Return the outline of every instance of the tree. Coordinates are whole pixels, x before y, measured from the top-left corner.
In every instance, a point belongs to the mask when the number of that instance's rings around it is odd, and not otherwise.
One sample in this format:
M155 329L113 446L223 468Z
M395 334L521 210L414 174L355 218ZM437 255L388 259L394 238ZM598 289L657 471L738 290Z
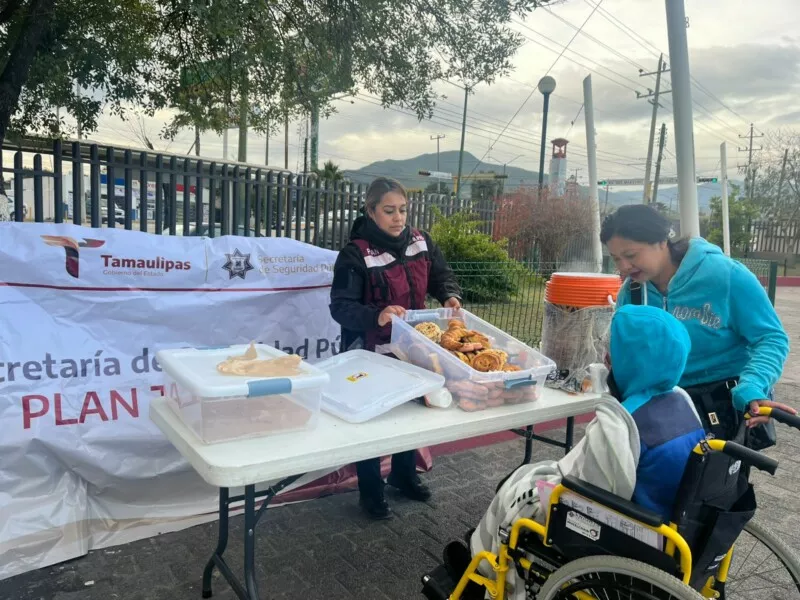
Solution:
M592 229L591 203L578 197L550 198L546 186L540 195L538 188L521 188L513 193L504 195L498 202L496 222L501 224L501 229L496 231L495 235L507 236L511 246L525 253L534 243L539 252L540 261L547 265L542 272L556 267L563 253L570 243L585 236Z
M151 76L156 67L154 42L158 36L159 14L154 2L143 0L8 0L0 3L0 61L0 140L4 139L9 131L58 135L65 131L64 113L77 119L84 131L95 130L98 115L107 106L113 113L124 115L129 102L153 107L163 103L163 97ZM61 117L58 113L59 106L64 111Z
M315 174L322 179L332 182L339 182L344 180L345 178L343 171L336 164L329 160L325 162L322 169L315 169Z
M425 194L435 194L450 195L451 191L451 187L449 184L442 182L432 182L426 186L425 191L424 189Z
M779 220L794 220L800 218L800 132L789 130L767 132L764 139L763 148L754 164L753 172L755 176L753 192L753 200L761 216L766 219ZM748 186L753 179L749 175ZM750 190L744 189L744 196Z
M730 183L729 198L728 202L731 252L743 255L750 241L750 222L758 217L759 208L742 195L739 186ZM710 213L708 223L709 232L706 240L722 248L724 243L722 225L722 199L718 195L710 199Z
M221 131L241 114L257 132L273 131L285 117L317 109L324 115L330 112L333 93L364 93L378 98L381 104L408 107L421 118L431 115L437 98L432 84L443 79L457 79L467 86L479 81L490 82L509 71L511 58L524 39L510 28L512 15L524 16L546 0L476 3L470 0L361 0L328 2L243 0L0 0L0 140L10 131L62 134L66 127L57 110L77 118L86 133L96 128L97 117L105 107L122 116L132 106L144 107L150 113L163 108L177 108L177 114L163 133L168 138L187 125Z
M470 0L404 0L309 3L305 1L265 2L261 0L213 0L198 11L196 1L172 2L175 8L165 13L163 39L168 42L162 54L171 71L187 74L183 82L172 79L163 82L173 103L183 111L165 132L168 136L192 122L218 131L234 117L243 113L254 129L264 132L275 128L286 116L318 109L323 116L331 111L331 96L337 93L366 94L385 106L397 105L411 109L421 118L431 116L436 99L433 83L443 79L456 79L468 86L480 81L489 83L509 70L511 58L524 39L509 27L513 14L523 16L547 0L518 0L512 3L498 2L476 3Z
M504 179L477 179L470 182L470 193L471 199L474 204L493 200L502 193Z

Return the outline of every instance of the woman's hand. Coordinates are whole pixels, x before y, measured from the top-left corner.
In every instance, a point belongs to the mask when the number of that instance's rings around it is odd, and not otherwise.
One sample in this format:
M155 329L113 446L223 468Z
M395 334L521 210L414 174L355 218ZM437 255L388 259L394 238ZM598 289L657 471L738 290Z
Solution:
M749 408L751 415L756 415L760 406L773 408L781 410L793 415L797 414L796 410L784 404L768 400L751 401ZM770 417L764 416L752 416L747 422L747 427L751 428L770 421Z
M443 306L446 308L451 308L457 310L462 308L459 298L451 297L445 301Z
M385 308L380 314L378 318L378 323L381 327L385 326L391 322L392 315L395 315L399 317L403 317L406 313L406 309L400 306L393 305Z

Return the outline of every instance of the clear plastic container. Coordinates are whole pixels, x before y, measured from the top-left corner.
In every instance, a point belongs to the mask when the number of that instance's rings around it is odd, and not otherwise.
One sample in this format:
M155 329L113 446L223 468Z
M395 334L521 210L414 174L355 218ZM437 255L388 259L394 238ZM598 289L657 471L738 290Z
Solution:
M322 409L347 422L362 423L378 416L404 403L441 389L445 383L444 378L440 375L384 355L364 350L353 350L334 356L316 365L330 376L330 381L322 391Z
M248 349L247 344L218 348L161 350L156 354L158 362L168 378L164 394L171 402L174 409L188 427L192 429L202 441L208 444L315 428L319 416L322 387L328 383L330 377L326 373L305 362L300 363L301 376L262 378L219 374L216 366L229 357L242 354ZM260 360L287 356L282 351L266 345L255 345Z
M452 394L454 402L463 410L474 411L504 405L535 401L541 394L546 378L555 368L555 363L541 353L463 309L458 310L441 308L430 310L408 311L403 320L393 316L390 350L401 360L443 375L446 381L445 386ZM519 371L507 372L502 371L486 372L478 371L435 342L427 338L413 328L420 323L429 322L437 324L442 330L447 330L450 319L457 319L463 321L467 329L476 331L488 337L492 348L504 351L508 356L507 363L517 366Z

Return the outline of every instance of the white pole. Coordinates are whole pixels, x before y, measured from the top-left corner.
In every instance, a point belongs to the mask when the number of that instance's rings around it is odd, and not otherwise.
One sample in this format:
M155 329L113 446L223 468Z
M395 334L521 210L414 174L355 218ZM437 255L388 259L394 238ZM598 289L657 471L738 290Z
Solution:
M693 121L689 61L684 0L665 0L669 45L669 53L671 61L671 73L677 172L681 222L681 233L683 237L696 237L700 235L693 139Z
M721 180L721 190L723 241L723 247L725 255L730 256L730 234L729 211L728 185L727 176L727 161L726 142L720 144Z
M596 147L591 76L590 74L583 81L585 125L586 132L589 179L589 190L592 219L592 238L593 260L595 272L602 272L603 261L602 256L602 248L600 238L600 209L598 200Z

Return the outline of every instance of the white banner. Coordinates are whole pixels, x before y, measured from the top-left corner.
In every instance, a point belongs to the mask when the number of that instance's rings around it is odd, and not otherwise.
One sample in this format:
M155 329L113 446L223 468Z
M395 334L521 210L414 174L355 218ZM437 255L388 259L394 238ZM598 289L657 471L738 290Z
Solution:
M0 526L0 579L85 554L90 550L185 527L214 517L218 491L203 482L148 419L149 398L159 394L164 379L154 358L156 350L169 347L222 345L258 341L297 353L313 362L338 352L339 329L328 314L329 292L336 253L286 239L227 237L213 239L165 236L111 229L93 229L69 225L0 223ZM301 479L294 487L319 477L319 472Z

